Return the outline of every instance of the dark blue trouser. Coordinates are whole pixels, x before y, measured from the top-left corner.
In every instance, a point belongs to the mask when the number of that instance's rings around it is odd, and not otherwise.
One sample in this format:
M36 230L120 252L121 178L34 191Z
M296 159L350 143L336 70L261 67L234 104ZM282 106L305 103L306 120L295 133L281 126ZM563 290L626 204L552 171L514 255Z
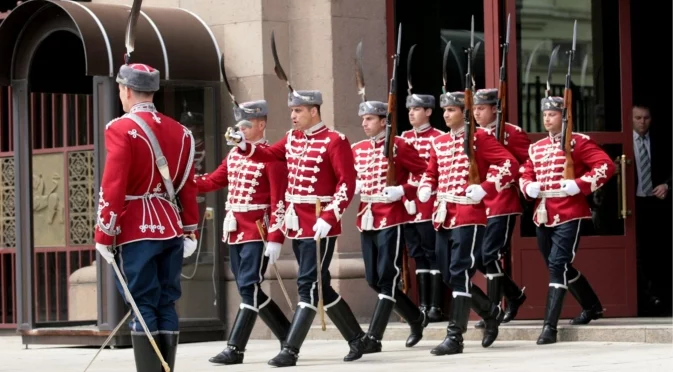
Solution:
M501 260L506 254L510 248L512 234L516 220L516 215L508 215L489 218L484 234L481 249L482 260L483 266L477 268L481 271L485 271L486 274L501 274L504 272L501 264Z
M550 285L553 284L567 288L568 282L578 278L579 272L572 266L580 240L580 236L581 220L573 220L554 227L548 227L543 225L536 228L538 247L549 270L550 280Z
M403 235L401 225L398 225L381 230L365 231L361 232L361 246L365 268L365 277L370 287L378 293L394 298L398 283L401 279L402 268L401 270L402 256L400 251Z
M437 254L438 264L443 277L444 282L451 287L454 295L465 295L469 297L471 286L471 279L475 272L477 263L481 260L480 248L483 238L485 226L469 225L447 230L441 228L437 233Z
M236 281L238 290L242 299L242 303L257 308L266 302L268 296L261 290L260 285L264 279L264 274L267 268L268 261L268 257L264 256L264 245L262 241L239 244L234 244L229 246L230 252L230 266Z
M179 328L179 320L175 307L175 303L181 296L181 275L183 256L183 237L166 240L143 240L130 243L118 247L118 253L115 258L132 296L150 332L177 332ZM134 313L133 317L129 323L132 334L144 334L142 327ZM119 291L126 301L122 287L117 278L116 283Z
M299 301L314 306L318 306L318 288L316 264L316 240L312 239L296 239L292 240L293 251L298 263L298 276L297 280ZM321 238L320 253L321 251L321 271L323 291L323 304L326 306L337 300L339 296L331 285L331 277L329 269L336 242L336 237Z
M416 264L416 270L438 270L437 258L435 251L435 230L431 221L416 223L408 223L404 225L403 235L409 252L409 256L413 258Z

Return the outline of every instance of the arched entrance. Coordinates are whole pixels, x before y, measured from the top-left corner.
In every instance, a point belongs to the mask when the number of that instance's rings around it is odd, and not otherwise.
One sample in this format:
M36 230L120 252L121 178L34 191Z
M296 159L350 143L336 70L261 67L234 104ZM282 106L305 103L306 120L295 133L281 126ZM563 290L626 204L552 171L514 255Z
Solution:
M103 131L109 120L122 115L114 75L123 61L125 24L130 8L125 6L41 0L24 3L12 11L0 27L0 84L9 86L2 98L11 102L11 110L2 119L0 158L2 169L0 253L0 306L12 317L0 319L6 327L17 327L26 343L100 344L127 311L114 286L114 274L107 264L98 262L93 240L99 186L105 155ZM139 19L134 60L150 64L161 71L162 89L154 99L159 109L179 119L185 109L203 116L194 129L216 138L220 137L217 126L220 74L218 65L220 53L212 33L199 17L182 9L144 8ZM217 299L217 281L198 279L218 276L219 253L214 239L204 239L200 257L186 263L185 273L196 273L182 280L191 292L202 294L205 302L216 304L210 309L190 299L179 304L184 340L222 339L224 328ZM219 144L214 141L209 152L201 151L204 159L220 162ZM122 328L112 345L128 344L126 329ZM212 195L202 205L214 205L224 195Z

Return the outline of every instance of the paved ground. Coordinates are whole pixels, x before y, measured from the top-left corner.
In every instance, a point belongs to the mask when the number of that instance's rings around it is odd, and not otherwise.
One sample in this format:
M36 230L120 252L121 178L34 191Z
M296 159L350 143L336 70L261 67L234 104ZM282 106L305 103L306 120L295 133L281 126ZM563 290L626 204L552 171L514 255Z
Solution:
M403 341L384 342L384 353L363 356L359 361L348 363L341 362L347 347L344 341L324 341L308 340L304 345L298 367L289 370L314 371L318 368L320 372L339 371L425 371L437 368L457 367L469 372L492 371L568 371L653 372L673 370L673 345L667 344L589 342L565 342L540 347L529 341L510 341L496 342L490 349L483 349L478 342L467 342L465 353L461 355L436 357L428 353L437 341L424 341L412 349L405 348ZM0 337L0 372L42 371L57 372L82 372L95 353L96 348L31 346L27 350L18 336ZM265 363L278 352L278 341L252 340L248 346L245 364L234 366L213 366L206 360L226 346L224 342L199 343L180 345L176 370L180 372L221 371L258 371L272 368ZM89 370L93 372L135 371L132 349L108 350L102 352Z

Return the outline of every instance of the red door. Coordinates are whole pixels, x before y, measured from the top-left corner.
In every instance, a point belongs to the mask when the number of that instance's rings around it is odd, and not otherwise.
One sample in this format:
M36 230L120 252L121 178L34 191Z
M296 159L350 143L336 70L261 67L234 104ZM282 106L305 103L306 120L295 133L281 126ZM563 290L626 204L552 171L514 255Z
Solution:
M550 52L555 45L560 45L559 59L552 76L552 95L562 96L568 64L568 57L564 52L572 47L573 20L578 19L578 32L575 57L571 67L575 112L574 131L587 134L600 145L617 163L619 172L602 188L588 198L593 214L593 227L582 236L574 265L588 278L602 302L606 317L636 316L637 311L635 223L633 190L634 186L633 143L630 120L632 100L631 91L631 50L629 8L629 0L576 2L571 12L552 5L546 10L541 10L538 2L509 0L502 0L492 8L505 10L493 28L492 42L497 40L498 28L503 29L509 11L512 15L512 31L508 64L509 120L522 126L533 142L544 137L539 103L544 94ZM533 205L528 204L513 233L511 260L511 275L520 286L525 286L528 300L519 313L518 319L543 319L548 285L548 271L538 250L532 221ZM576 301L568 300L561 317L575 317L581 309ZM496 67L499 63L498 49L488 47L487 66ZM497 87L497 74L487 76L487 82Z

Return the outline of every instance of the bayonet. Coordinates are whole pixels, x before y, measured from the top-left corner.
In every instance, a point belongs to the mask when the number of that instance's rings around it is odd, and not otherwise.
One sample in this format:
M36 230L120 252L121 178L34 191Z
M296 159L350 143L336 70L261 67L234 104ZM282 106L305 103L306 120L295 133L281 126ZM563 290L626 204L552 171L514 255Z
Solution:
M504 140L504 130L506 122L507 96L507 83L507 55L509 46L510 34L510 20L511 14L508 15L505 42L502 46L502 57L500 69L500 83L498 91L498 98L496 106L496 126L495 131L496 139L501 142Z
M366 102L365 84L363 71L362 58L362 41L360 41L356 48L355 71L356 82L358 90L358 94L362 96L362 102Z
M125 35L125 43L126 53L124 57L125 61L125 65L129 63L131 53L134 51L135 37L136 28L137 22L139 16L142 3L142 0L134 0L131 8L127 24Z

